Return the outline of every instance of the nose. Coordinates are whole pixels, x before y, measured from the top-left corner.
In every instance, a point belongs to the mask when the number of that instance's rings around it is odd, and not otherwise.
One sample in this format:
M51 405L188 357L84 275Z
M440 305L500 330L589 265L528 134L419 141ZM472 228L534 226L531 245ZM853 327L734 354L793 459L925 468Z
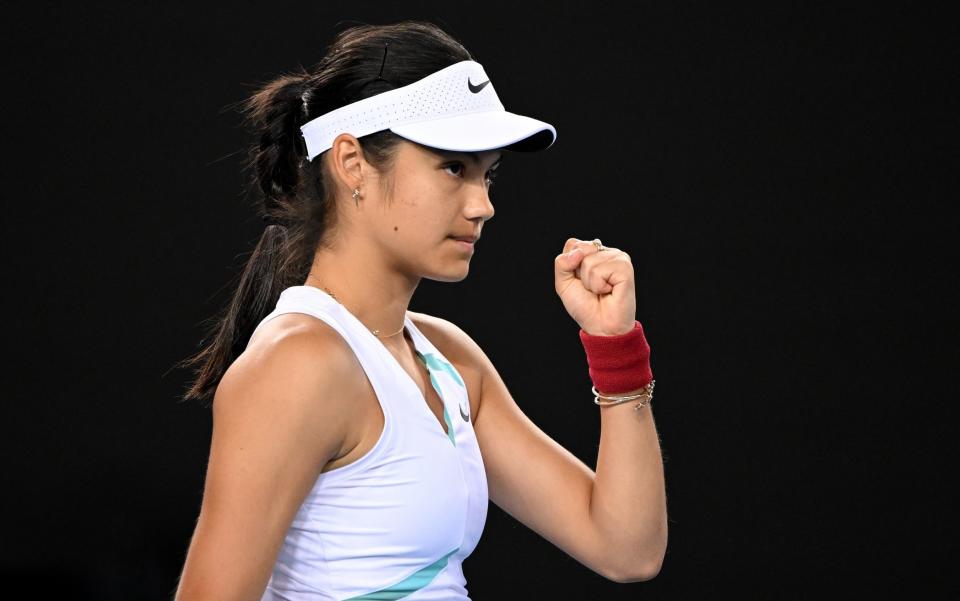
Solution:
M489 191L485 185L480 185L475 192L471 193L465 207L466 217L471 220L482 219L482 221L486 221L493 217L495 212L494 208L489 196Z

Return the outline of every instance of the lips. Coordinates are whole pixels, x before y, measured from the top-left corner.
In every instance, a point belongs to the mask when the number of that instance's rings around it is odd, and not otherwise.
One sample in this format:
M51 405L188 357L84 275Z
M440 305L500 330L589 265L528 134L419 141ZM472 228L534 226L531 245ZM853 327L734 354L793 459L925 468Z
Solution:
M466 235L464 236L449 236L453 239L471 243L475 243L479 239L479 235L473 236L475 235Z

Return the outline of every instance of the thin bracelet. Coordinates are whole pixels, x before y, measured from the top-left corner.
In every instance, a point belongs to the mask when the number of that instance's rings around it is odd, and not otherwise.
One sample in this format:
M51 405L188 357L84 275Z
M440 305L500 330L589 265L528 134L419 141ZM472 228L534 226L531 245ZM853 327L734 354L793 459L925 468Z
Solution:
M644 386L641 392L633 395L619 396L615 396L603 395L596 390L595 386L590 387L595 397L594 402L600 406L611 406L632 400L641 399L639 403L634 408L638 410L648 405L652 399L655 380L651 380L651 382ZM600 398L608 399L611 402L601 402Z

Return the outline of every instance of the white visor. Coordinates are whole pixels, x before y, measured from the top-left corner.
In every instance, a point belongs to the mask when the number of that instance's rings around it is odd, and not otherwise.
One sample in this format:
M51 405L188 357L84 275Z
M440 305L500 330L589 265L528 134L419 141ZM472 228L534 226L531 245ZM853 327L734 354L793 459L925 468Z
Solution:
M549 148L557 138L555 128L548 123L506 111L481 65L473 61L461 61L405 86L354 102L313 119L301 127L309 161L329 149L338 135L348 133L357 138L388 129L402 137L429 147L451 151L476 152L501 148L520 151L535 151Z

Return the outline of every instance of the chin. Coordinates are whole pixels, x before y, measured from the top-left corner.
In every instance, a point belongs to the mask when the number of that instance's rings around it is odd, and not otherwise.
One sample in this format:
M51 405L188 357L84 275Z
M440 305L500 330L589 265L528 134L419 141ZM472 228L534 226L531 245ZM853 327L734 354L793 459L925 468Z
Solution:
M458 282L466 279L469 272L469 262L464 262L461 268L455 271L436 272L432 274L423 276L428 279L441 282Z

